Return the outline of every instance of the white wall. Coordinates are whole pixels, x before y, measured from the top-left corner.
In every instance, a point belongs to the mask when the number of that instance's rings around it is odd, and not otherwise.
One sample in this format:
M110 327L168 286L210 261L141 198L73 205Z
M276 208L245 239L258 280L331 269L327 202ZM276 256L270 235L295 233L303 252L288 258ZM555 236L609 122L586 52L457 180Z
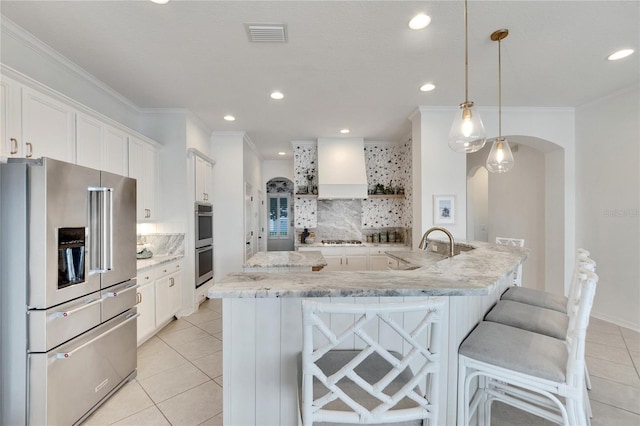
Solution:
M413 246L417 247L424 232L434 225L433 216L433 195L455 195L455 225L444 225L453 234L456 239L466 239L466 156L453 151L448 147L447 140L450 126L454 116L454 110L449 108L437 108L419 107L419 113L412 117L412 121L421 120L418 127L414 123L412 136L414 161L413 165L414 177L414 215ZM434 233L433 237L446 237ZM415 164L418 159L420 164ZM417 182L421 187L416 187Z
M488 242L489 240L488 234L489 222L489 173L485 167L476 167L475 173L467 178L467 238L471 240L476 240Z
M261 188L266 192L266 186L267 182L274 178L282 177L290 179L293 183L294 179L294 168L293 159L287 160L264 160L262 163L262 170L263 176Z
M597 263L597 272L600 278L593 309L594 316L634 329L640 330L640 151L640 88L636 86L581 107L576 110L576 128L577 136L576 153L577 173L576 222L577 244L589 250Z
M214 258L215 280L218 281L229 272L238 272L242 270L244 247L244 159L243 154L244 132L213 132L211 139L211 150L212 156L216 161L213 171L214 239L215 254Z
M545 172L545 243L544 250L545 254L544 272L545 286L544 291L559 294L565 293L565 285L563 281L566 251L562 250L559 241L565 233L565 227L572 225L565 223L563 212L564 201L565 181L564 161L565 153L562 149L545 152L546 163ZM567 258L567 263L571 268L572 260Z
M186 117L186 148L194 148L211 158L211 135L212 131L193 113L189 112Z

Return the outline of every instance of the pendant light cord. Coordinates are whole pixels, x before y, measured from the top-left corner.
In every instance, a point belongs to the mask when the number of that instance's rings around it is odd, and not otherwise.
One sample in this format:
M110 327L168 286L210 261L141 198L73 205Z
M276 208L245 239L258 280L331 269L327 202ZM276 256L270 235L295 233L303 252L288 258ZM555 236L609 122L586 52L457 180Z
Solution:
M499 70L498 74L499 80L499 135L498 137L500 141L502 139L501 130L501 103L502 105L501 98L501 40L498 40L498 56Z
M468 28L467 5L467 0L465 0L464 7L465 35L465 104L468 104Z

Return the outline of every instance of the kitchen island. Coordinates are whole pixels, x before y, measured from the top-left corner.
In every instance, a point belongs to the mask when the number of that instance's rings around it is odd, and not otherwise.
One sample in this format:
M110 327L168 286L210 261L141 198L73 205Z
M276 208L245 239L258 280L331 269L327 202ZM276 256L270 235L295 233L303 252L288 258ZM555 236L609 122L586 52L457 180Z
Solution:
M319 271L328 264L320 251L269 251L267 252L258 252L246 261L243 267L243 272L302 272Z
M442 424L456 424L457 348L462 340L499 298L500 294L512 283L512 274L530 253L528 249L502 246L481 242L465 243L472 249L450 258L424 251L392 252L394 256L418 267L414 270L394 271L367 271L272 273L231 273L215 284L208 292L209 298L223 298L224 370L224 424L297 424L297 356L302 347L301 299L311 297L326 301L372 303L411 300L421 297L447 296L444 329L445 340L442 353L440 393L440 417ZM352 341L346 349L358 346L358 342Z

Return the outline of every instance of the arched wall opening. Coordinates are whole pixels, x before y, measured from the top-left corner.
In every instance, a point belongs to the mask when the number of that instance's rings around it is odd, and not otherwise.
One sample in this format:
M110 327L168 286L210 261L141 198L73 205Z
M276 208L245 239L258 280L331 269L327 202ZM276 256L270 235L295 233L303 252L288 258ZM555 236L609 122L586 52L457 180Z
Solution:
M489 143L481 150L467 156L467 238L492 242L498 237L525 238L525 246L533 250L523 267L523 286L564 294L564 222L565 218L564 203L564 148L550 141L530 136L514 135L506 137L512 145L515 162L514 168L505 174L488 173L484 165L491 147Z
M266 208L267 220L267 251L294 251L294 219L293 196L294 186L293 181L285 177L275 177L266 182L267 204Z

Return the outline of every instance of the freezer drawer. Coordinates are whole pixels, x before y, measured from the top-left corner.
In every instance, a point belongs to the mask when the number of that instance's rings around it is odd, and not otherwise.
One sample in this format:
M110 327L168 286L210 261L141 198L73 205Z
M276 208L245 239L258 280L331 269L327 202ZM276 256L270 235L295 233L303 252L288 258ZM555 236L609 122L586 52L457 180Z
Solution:
M105 321L135 306L137 301L136 292L137 286L135 279L130 281L110 287L101 291L102 305L102 321Z
M70 425L76 423L96 408L116 388L136 370L136 322L137 314L135 308L122 314L67 343L47 353L30 354L28 358L29 370L29 388L28 425Z
M45 352L87 331L101 323L101 303L100 292L96 292L70 302L45 310L28 310L29 340L28 352Z

